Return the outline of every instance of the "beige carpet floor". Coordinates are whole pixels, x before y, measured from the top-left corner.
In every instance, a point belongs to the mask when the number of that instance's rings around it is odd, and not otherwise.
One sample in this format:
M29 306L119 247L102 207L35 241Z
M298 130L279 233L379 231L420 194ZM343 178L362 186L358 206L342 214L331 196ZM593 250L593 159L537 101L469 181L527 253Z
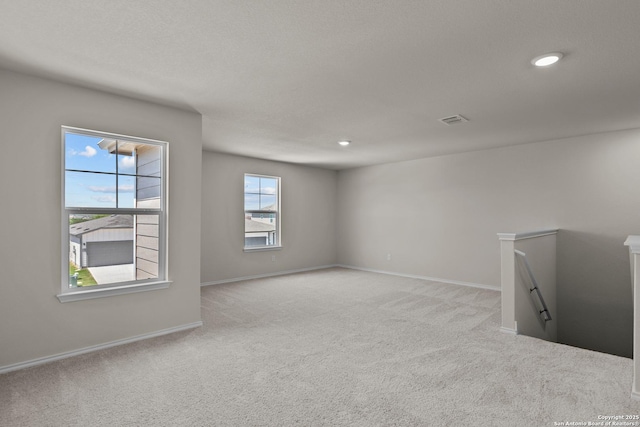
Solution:
M551 426L569 422L597 422L603 416L640 415L640 403L630 399L632 360L499 332L500 298L499 292L337 268L313 272L206 287L202 289L203 328L126 345L15 372L0 375L0 426L457 426Z

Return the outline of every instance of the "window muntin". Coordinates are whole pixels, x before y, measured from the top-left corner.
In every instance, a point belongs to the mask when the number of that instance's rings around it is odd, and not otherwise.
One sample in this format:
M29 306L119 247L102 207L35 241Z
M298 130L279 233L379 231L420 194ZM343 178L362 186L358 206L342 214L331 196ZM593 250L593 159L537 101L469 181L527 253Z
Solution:
M166 186L166 153L168 144L164 142L67 127L62 127L63 159L63 262L62 293L117 286L158 283L166 280L166 220L165 216Z
M244 174L244 199L245 249L276 248L281 246L280 237L280 177L251 174Z

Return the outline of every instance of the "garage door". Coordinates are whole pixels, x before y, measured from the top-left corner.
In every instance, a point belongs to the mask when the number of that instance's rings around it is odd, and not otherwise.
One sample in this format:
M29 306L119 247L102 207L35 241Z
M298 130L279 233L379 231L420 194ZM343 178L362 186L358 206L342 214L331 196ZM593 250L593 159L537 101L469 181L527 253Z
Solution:
M89 242L87 242L87 267L94 267L110 265L129 264L133 264L133 240L126 241Z

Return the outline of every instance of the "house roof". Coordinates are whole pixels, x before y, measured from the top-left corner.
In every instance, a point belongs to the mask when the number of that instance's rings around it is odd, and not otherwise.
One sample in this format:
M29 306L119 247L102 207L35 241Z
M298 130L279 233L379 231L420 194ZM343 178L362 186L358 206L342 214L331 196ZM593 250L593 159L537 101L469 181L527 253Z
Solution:
M109 216L95 219L75 224L69 226L69 234L78 236L95 230L107 228L133 228L133 215L111 215Z
M337 169L444 155L640 127L640 42L640 1L636 0L512 0L508 1L448 0L307 1L233 2L218 0L183 2L138 2L124 13L119 2L48 2L40 0L19 0L5 4L0 15L0 67L185 108L202 114L202 138L204 150ZM541 70L531 65L532 58L556 50L565 55L559 63ZM470 121L449 126L438 120L460 114ZM68 20L71 9L75 23L60 30L60 23ZM115 28L107 37L95 28ZM339 147L338 140L351 139L351 146Z
M266 223L258 221L249 220L245 218L245 233L260 232L266 232L275 231L275 224Z
M259 209L249 209L244 211L246 212L256 213L267 212L277 212L276 205L277 204L272 204Z

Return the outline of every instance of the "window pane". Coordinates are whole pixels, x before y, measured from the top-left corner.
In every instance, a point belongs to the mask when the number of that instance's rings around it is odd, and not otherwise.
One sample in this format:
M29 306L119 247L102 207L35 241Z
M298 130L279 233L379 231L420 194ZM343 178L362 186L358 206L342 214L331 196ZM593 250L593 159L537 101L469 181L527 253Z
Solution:
M112 283L135 281L134 256L136 252L134 231L135 215L86 215L70 214L69 219L69 286L74 287L82 287Z
M244 223L245 221L245 247L250 247L271 246L277 244L276 238L277 232L275 221L275 214L254 212L245 214Z
M135 147L136 144L129 142L122 142L118 141L118 173L123 174L129 174L136 175L136 159L137 159Z
M141 208L160 208L161 192L161 178L140 176L135 179L135 189L136 207Z
M272 178L260 178L260 193L262 194L266 194L275 195L277 192L277 180Z
M260 197L260 209L263 210L275 211L277 210L276 201L276 196L274 195L266 195L262 194Z
M255 176L253 176L245 175L245 190L244 188L245 193L259 193L260 187L260 178Z
M81 135L67 132L65 135L65 169L101 172L108 172L115 173L116 161L114 155L110 154L108 150L103 149L100 144L105 147L104 138L85 135Z
M159 215L88 215L70 214L69 219L69 287L82 287L159 278L159 244L160 240Z
M135 187L136 177L128 176L118 175L118 208L131 208L135 207L134 204Z
M85 207L116 208L116 179L115 175L86 172L65 172L65 207Z
M244 205L245 207L245 211L254 210L259 210L260 208L260 196L257 194L249 194L245 193L244 197L245 199Z

